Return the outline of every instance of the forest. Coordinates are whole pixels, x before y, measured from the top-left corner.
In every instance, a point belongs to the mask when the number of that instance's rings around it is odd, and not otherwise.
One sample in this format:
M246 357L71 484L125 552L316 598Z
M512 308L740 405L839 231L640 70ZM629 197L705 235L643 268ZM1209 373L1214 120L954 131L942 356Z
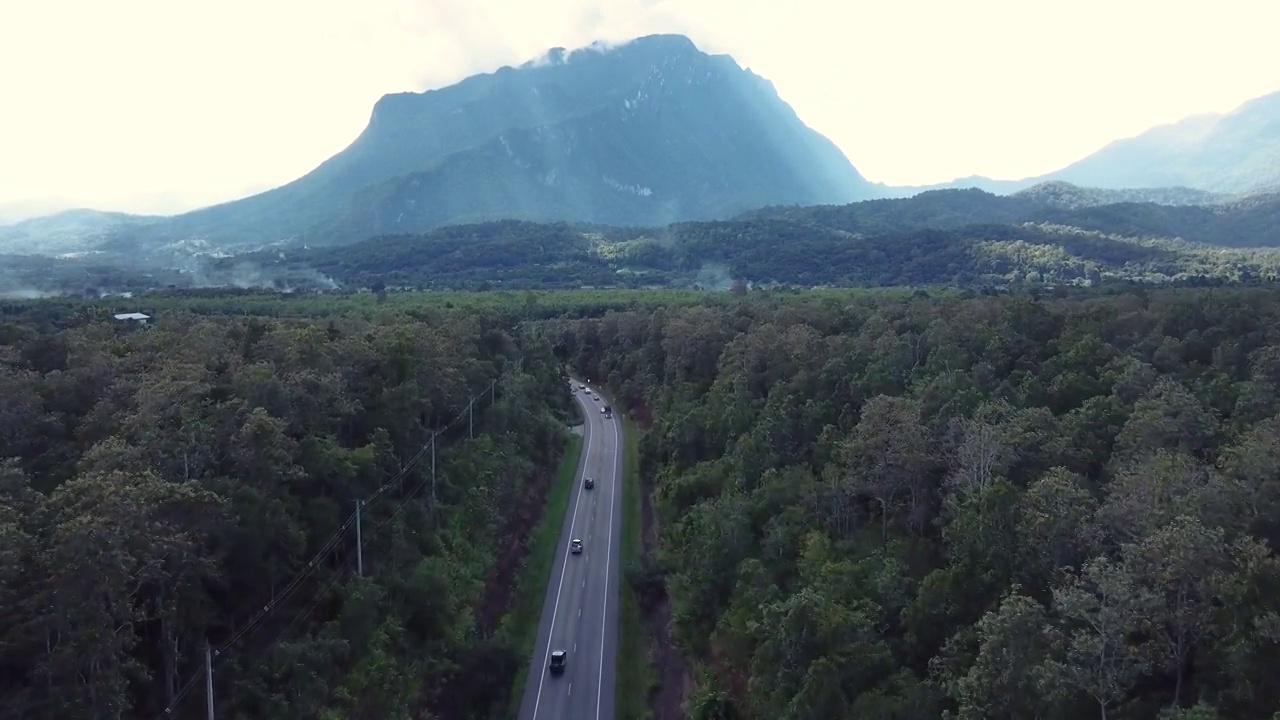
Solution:
M0 719L205 718L205 647L210 647L217 718L434 718L462 720L500 715L528 653L515 640L508 613L525 543L567 440L569 402L551 347L516 330L508 314L481 307L351 308L317 317L239 313L225 298L222 307L190 312L176 300L144 327L118 323L91 309L44 303L11 303L0 309L0 608Z
M869 287L942 285L1007 287L1034 284L1097 284L1105 281L1178 282L1233 282L1280 275L1280 253L1274 229L1280 217L1280 198L1271 195L1198 205L1124 201L1063 184L1046 184L1006 197L971 189L925 192L910 198L812 207L769 207L720 221L677 223L659 228L620 228L577 224L506 221L445 227L423 235L379 236L349 247L258 253L220 261L204 272L229 277L240 267L297 287L311 271L346 287L394 286L480 289L581 287L723 287L736 277L754 284Z
M680 224L658 229L604 229L510 221L446 228L426 235L377 237L348 248L321 248L298 253L266 253L221 260L202 271L203 281L233 284L238 276L270 279L279 288L376 288L385 287L484 290L511 289L697 287L722 290L738 280L756 285L862 287L928 286L997 287L1139 281L1154 284L1208 282L1219 284L1280 276L1280 251L1269 248L1227 249L1194 244L1175 238L1130 237L1062 225L975 225L889 229L865 236L789 218L758 219Z
M698 720L1072 718L1192 720L1280 718L1280 418L1280 291L1273 288L1059 288L1050 292L737 289L728 293L611 290L277 295L236 291L149 294L131 306L154 316L146 327L112 322L113 300L67 299L0 303L0 604L0 718L113 718L203 717L203 649L211 645L219 718L503 718L526 658L511 626L513 576L565 443L570 404L559 374L565 366L608 384L639 431L646 542L624 577L640 604L661 694L683 696L684 716ZM360 500L363 540L358 558L351 519ZM436 475L423 452L437 438Z
M974 190L929 191L910 198L813 207L769 207L719 221L677 223L661 227L627 228L574 223L540 223L511 220L443 227L424 234L379 236L336 248L285 242L229 256L195 240L141 253L124 240L103 249L62 257L0 255L0 295L27 297L61 294L96 297L101 294L218 287L327 292L390 288L482 290L600 288L727 288L737 281L760 286L917 287L934 286L1016 288L1132 282L1152 284L1228 284L1280 277L1280 196L1266 195L1194 205L1120 201L1126 194L1050 183L1005 197Z
M654 642L678 647L695 690L685 700L686 717L701 720L1000 718L1280 718L1280 521L1280 292L1273 289L1132 289L1088 296L880 294L833 296L748 293L732 304L680 305L547 321L547 332L562 359L619 391L633 417L653 419L642 441L642 474L650 492L657 539L626 575L653 621Z

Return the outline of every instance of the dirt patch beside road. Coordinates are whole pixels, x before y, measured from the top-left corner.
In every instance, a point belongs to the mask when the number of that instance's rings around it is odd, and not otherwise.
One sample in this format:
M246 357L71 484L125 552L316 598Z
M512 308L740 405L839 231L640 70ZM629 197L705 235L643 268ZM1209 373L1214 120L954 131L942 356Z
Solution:
M684 659L671 634L671 610L664 586L661 598L651 606L644 618L649 637L649 657L658 675L659 685L649 699L654 720L681 720L684 716L682 707L686 693L691 683ZM653 478L642 473L640 479L641 499L642 555L651 558L655 556L660 530L659 520L653 501L654 485ZM652 414L643 400L632 401L629 412L635 425L644 432L653 426Z
M499 550L496 564L486 581L484 593L477 614L477 624L483 637L491 637L509 608L519 574L530 551L529 540L543 513L554 473L540 471L526 489L526 493L516 512L510 516L503 529L497 546Z

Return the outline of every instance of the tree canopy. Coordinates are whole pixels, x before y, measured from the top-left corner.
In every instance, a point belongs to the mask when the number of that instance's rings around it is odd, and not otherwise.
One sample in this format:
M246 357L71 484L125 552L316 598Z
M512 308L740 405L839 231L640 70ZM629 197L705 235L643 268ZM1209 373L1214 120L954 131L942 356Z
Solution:
M218 717L473 718L501 712L524 658L502 625L521 551L564 443L569 404L550 346L512 329L506 317L487 310L437 308L413 312L341 313L324 318L198 315L175 308L142 328L84 315L48 318L36 311L10 314L0 326L0 602L8 610L0 620L0 718L152 718L173 707L175 717L203 717L205 643L211 645ZM357 574L354 522L359 500L363 573Z
M687 704L695 718L1131 718L1209 716L1270 719L1280 708L1274 669L1280 661L1280 524L1280 489L1274 458L1280 457L1280 376L1272 373L1280 328L1276 290L1171 290L1084 297L890 295L836 298L756 292L729 304L609 312L600 317L547 322L560 357L615 387L655 422L642 443L644 474L652 480L659 539L649 559L668 598L674 640L701 681Z

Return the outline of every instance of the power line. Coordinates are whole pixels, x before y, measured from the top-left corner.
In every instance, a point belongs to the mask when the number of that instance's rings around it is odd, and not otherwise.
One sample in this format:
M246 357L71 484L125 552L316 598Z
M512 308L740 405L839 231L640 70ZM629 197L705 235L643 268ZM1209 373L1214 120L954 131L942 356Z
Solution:
M287 636L319 605L330 590L346 575L346 571L350 566L350 559L342 562L329 580L314 596L305 608L294 616L278 637L276 643Z
M380 530L390 524L424 487L435 480L435 445L438 437L467 418L470 426L467 438L473 438L474 426L474 404L477 396L471 393L467 406L442 428L432 431L429 439L390 480L378 488L366 499L357 501L357 508L329 538L321 548L278 594L259 610L248 623L237 630L213 652L205 673L211 672L212 663L220 659L223 653L261 624L278 608L293 595L305 580L315 572L359 518L359 513L404 479L430 450L432 457L432 471L397 505L388 518L373 529ZM340 562L336 570L325 584L316 592L303 610L295 615L271 643L273 647L295 629L319 604L330 590L345 576L352 560L347 559ZM171 718L178 705L198 682L202 673L195 672L158 717ZM489 387L490 405L496 402L496 385L499 380L492 380Z
M360 510L356 510L350 515L339 529L332 534L327 542L308 562L306 567L248 623L234 634L231 639L223 643L215 652L216 657L242 638L268 617L275 608L288 599L301 583L319 567L320 563L337 545L347 532L357 521ZM366 507L399 482L410 472L431 446L425 445L406 463L394 477L375 491L367 500L361 501L361 505ZM457 424L469 414L470 402L467 409L460 412L443 430L432 432L431 444L439 434Z
M193 673L190 678L183 686L162 714L161 717L170 717L172 712L191 689L197 682L200 679L201 673Z
M331 537L318 553L311 558L306 567L293 578L289 584L254 616L253 620L239 630L227 641L222 644L215 652L215 656L219 655L257 626L281 603L288 599L297 588L319 565L321 560L334 548L350 526L354 523L355 517L354 512Z

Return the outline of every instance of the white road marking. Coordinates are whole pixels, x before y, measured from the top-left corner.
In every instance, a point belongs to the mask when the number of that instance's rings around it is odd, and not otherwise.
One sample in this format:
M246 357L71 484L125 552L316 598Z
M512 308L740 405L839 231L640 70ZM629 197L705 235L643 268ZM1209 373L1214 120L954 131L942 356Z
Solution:
M613 509L616 504L616 484L617 468L621 450L618 446L617 423L613 421L608 423L613 431L615 442L615 452L611 467L612 481L610 485L611 504L609 514L609 523L608 540L606 546L606 558L605 587L602 616L602 625L598 671L596 715L596 720L600 720L600 709L603 685L602 680L603 668L605 664L604 650L607 622L607 609L609 593L609 574L612 551L613 521L615 514ZM616 657L613 662L616 666Z
M551 649L551 636L554 632L555 622L562 593L564 576L568 565L567 557L562 565L562 570L557 590L556 601L553 606L553 613L549 629L549 634L547 640L547 645L542 666L543 670L536 697L533 718L536 720L539 707L541 694L546 681L548 660ZM576 518L582 495L580 487L577 491L577 499L574 505L574 510L571 520L571 537L573 537L573 530L576 526ZM588 433L587 438L587 446L584 452L583 465L584 469L588 467L588 461L592 447L592 438Z

